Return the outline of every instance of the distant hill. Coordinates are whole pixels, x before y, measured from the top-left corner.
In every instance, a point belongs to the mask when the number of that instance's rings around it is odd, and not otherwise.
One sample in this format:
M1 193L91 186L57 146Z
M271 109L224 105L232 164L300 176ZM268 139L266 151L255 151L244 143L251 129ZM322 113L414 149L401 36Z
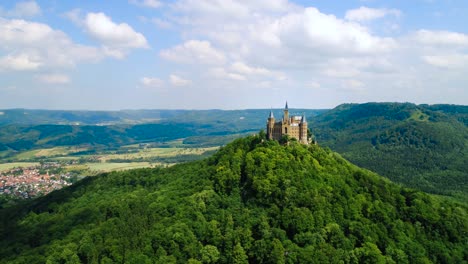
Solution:
M0 210L0 263L253 263L466 263L467 257L468 218L466 206L399 186L371 172L354 166L335 153L317 146L304 146L293 142L290 146L280 146L276 141L264 141L264 134L239 139L224 147L210 159L178 165L164 169L144 169L111 173L84 180L74 185L21 205Z
M176 139L185 139L185 143L189 145L201 145L205 146L222 145L232 140L232 135L240 136L249 133L256 133L263 128L270 109L243 110L133 110L112 112L78 111L26 110L15 110L1 110L4 114L0 115L0 151L21 151L38 148L46 148L60 146L85 145L99 147L112 147L137 143L156 143L165 142ZM314 116L326 110L314 110L294 109L294 111Z
M322 146L327 146L340 153L346 158L358 165L369 169L400 183L434 193L456 195L468 202L468 106L444 105L416 105L408 103L369 103L365 104L344 104L311 120L313 132Z
M56 110L7 109L5 110L0 110L0 126L9 124L20 125L37 125L44 124L67 125L110 125L133 124L171 122L182 123L201 123L209 124L217 122L227 122L231 125L247 126L249 129L261 127L268 115L270 109L223 110L132 110L110 111L90 111ZM305 109L293 109L298 113L304 113L311 116L327 111L323 109L317 110ZM273 110L279 113L281 110Z

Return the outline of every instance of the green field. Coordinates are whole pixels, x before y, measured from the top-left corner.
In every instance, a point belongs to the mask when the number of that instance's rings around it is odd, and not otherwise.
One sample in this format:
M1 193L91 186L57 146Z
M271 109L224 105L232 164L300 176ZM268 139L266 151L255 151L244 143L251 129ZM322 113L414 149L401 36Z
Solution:
M6 171L10 170L14 168L23 168L36 166L41 165L37 162L15 162L13 163L4 163L0 164L0 172Z
M112 150L104 151L91 155L70 155L77 152L86 150L85 148L65 147L59 147L31 150L19 153L8 160L14 162L0 164L0 171L7 171L16 167L23 167L38 166L41 164L35 161L59 162L68 171L73 171L83 175L93 175L103 172L117 171L140 168L159 166L170 166L176 163L187 161L187 157L192 158L199 155L202 157L204 153L218 149L218 147L194 148L180 148L176 147L166 148L142 148L138 145L128 145L120 148L119 151ZM115 152L123 152L129 151L128 153L118 154ZM70 163L73 161L79 161L79 163Z
M205 148L154 148L142 149L135 153L115 154L107 154L99 155L99 160L102 162L106 162L109 160L120 159L124 159L128 160L145 158L158 157L174 157L184 155L200 155L206 152L218 149L218 147L209 147Z
M36 158L53 157L62 156L66 156L73 153L86 150L86 148L68 147L55 147L53 148L49 148L39 149L28 151L23 152L18 154L13 158L16 160L30 160Z
M89 163L85 164L88 168L91 171L102 172L119 171L133 169L139 168L154 167L154 164L150 164L149 162L132 162L130 163Z

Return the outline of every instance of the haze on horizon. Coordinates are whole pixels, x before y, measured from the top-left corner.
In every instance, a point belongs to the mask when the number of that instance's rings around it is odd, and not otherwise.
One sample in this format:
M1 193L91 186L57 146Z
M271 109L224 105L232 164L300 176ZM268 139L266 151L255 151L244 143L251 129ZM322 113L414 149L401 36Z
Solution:
M7 0L0 3L0 109L14 108L115 110L122 109L223 109L282 108L286 99L293 108L331 108L342 103L361 102L399 102L468 104L468 16L468 2L460 0L451 1L435 0L352 0L348 1L262 0L243 1L239 0L115 0L110 4L103 1L15 1Z

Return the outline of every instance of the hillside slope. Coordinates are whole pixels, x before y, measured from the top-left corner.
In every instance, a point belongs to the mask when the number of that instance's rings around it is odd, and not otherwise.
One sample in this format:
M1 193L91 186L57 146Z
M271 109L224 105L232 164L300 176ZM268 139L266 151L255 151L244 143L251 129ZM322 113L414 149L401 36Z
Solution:
M239 139L224 147L212 157L206 160L178 165L164 169L145 169L105 174L94 178L88 178L77 184L20 206L0 211L0 247L1 263L242 263L388 263L466 263L467 257L468 218L465 206L412 190L402 188L375 174L352 165L335 153L316 146L304 146L293 143L289 146L281 146L275 141L262 142L261 135Z
M391 103L369 103L365 104L345 104L313 119L311 126L320 144L340 153L346 158L359 166L367 168L389 178L394 181L429 192L447 195L453 195L468 202L468 140L468 106L442 105L422 105Z

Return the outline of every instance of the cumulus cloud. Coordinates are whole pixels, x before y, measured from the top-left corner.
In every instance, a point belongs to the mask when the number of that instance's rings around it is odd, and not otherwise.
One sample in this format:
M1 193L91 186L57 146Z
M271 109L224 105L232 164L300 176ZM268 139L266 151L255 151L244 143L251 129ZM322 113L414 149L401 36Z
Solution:
M74 9L63 14L65 17L80 27L92 38L98 42L101 46L100 50L104 55L120 59L124 58L132 49L136 49L149 48L149 45L145 37L142 33L136 32L131 26L126 23L115 23L111 18L102 12L96 13L91 12L84 15L81 9Z
M169 80L172 85L177 86L186 86L192 83L192 81L191 80L185 79L177 75L173 74L172 74L169 76Z
M140 83L145 87L150 88L159 88L163 87L164 83L164 81L158 78L152 77L144 77L140 79Z
M0 58L0 70L7 70L22 71L33 70L37 69L43 64L40 59L39 56L34 56L27 54L24 53L15 55L11 54Z
M163 4L160 1L156 0L129 0L129 3L139 6L144 7L154 8L158 8Z
M99 60L102 56L97 48L74 43L66 34L59 30L55 30L43 23L31 22L20 19L4 19L0 18L0 51L6 56L0 57L1 63L0 67L4 70L34 70L46 67L48 68L73 66L77 63L82 62L94 62Z
M166 50L162 50L160 53L161 57L167 60L179 63L198 64L222 64L225 62L225 58L224 54L213 47L209 41L189 40L182 44Z
M4 14L2 15L9 17L18 17L27 18L36 16L41 14L41 9L37 2L33 1L23 1L25 2L20 2L16 3L14 8L11 10L2 12L0 7L0 15Z
M357 21L362 22L369 21L377 19L382 18L389 15L397 17L401 16L401 11L396 9L388 9L384 8L380 9L370 8L361 6L360 8L356 9L348 10L345 15L345 19L352 21Z
M132 27L125 23L115 24L111 18L102 13L88 13L84 21L84 26L87 33L101 43L109 55L120 58L124 56L125 52L129 49L136 48L149 48L146 38L142 34L135 31Z
M42 75L38 75L37 78L38 80L44 83L53 84L66 84L70 82L70 79L68 75L60 74L40 74Z
M418 30L413 36L416 41L422 44L429 45L440 45L461 46L468 46L468 35L466 34L456 32L442 31Z

